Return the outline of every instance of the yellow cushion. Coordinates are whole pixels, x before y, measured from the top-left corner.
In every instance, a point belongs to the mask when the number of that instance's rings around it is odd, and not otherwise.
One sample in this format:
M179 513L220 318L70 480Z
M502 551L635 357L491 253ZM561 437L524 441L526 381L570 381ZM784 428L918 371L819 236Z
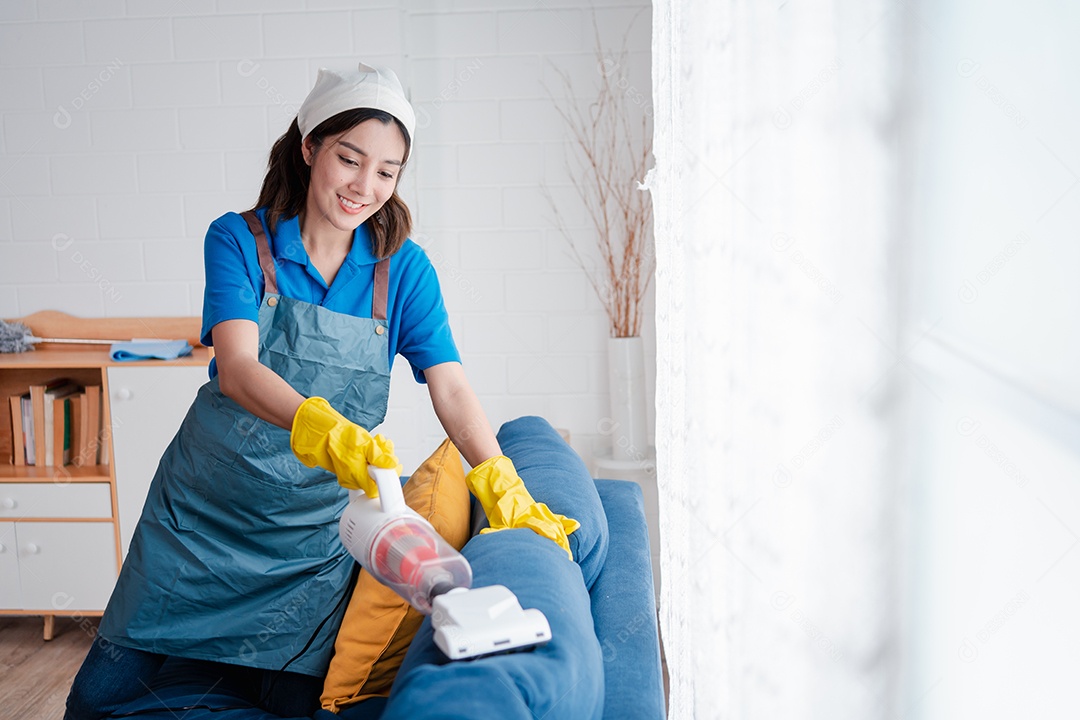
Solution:
M365 570L361 570L335 642L335 652L329 667L321 700L323 708L336 713L342 708L373 696L388 696L395 677L413 637L421 625L423 616L392 590L378 582ZM460 550L469 539L470 523L470 500L459 452L448 438L411 476L403 487L405 502L415 511L430 522L449 544Z

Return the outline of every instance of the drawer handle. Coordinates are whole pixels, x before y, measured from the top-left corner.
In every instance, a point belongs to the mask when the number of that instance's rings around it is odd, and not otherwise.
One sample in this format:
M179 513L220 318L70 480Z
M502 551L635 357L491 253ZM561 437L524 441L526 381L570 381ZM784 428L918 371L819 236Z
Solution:
M5 509L12 509L16 508L17 504L16 500L9 497L7 497L0 500L0 507L3 507Z
M30 542L25 545L26 554L30 555L34 555L39 554L41 550L40 546L35 543Z
M133 391L128 388L121 388L116 391L116 396L118 400L125 401L133 399L134 395Z

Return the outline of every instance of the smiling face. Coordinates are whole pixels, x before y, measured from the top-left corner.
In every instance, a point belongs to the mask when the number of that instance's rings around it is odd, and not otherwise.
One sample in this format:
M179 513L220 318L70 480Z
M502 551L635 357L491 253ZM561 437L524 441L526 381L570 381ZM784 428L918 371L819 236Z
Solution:
M383 206L395 190L406 148L405 141L395 122L384 124L377 120L366 120L342 134L326 138L321 146L315 147L309 136L302 144L304 158L312 170L301 231L306 235L310 233L346 233L351 237L353 231Z

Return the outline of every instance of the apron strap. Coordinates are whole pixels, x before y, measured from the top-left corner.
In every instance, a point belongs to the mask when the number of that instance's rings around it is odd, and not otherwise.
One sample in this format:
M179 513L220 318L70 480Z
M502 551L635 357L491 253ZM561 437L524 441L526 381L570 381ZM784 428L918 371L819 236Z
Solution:
M376 264L374 278L372 318L378 320L386 320L389 266L390 257L381 260Z
M241 213L254 237L258 254L259 264L263 271L266 292L270 294L278 294L278 287L276 281L276 268L262 224L255 212L250 210Z

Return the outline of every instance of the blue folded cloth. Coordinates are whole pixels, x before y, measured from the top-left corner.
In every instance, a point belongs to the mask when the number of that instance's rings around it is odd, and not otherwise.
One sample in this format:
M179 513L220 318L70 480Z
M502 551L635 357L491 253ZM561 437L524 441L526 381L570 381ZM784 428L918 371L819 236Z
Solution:
M154 359L169 360L174 359L191 354L193 348L186 340L147 341L136 341L116 343L112 344L110 350L110 356L113 361L133 361Z

